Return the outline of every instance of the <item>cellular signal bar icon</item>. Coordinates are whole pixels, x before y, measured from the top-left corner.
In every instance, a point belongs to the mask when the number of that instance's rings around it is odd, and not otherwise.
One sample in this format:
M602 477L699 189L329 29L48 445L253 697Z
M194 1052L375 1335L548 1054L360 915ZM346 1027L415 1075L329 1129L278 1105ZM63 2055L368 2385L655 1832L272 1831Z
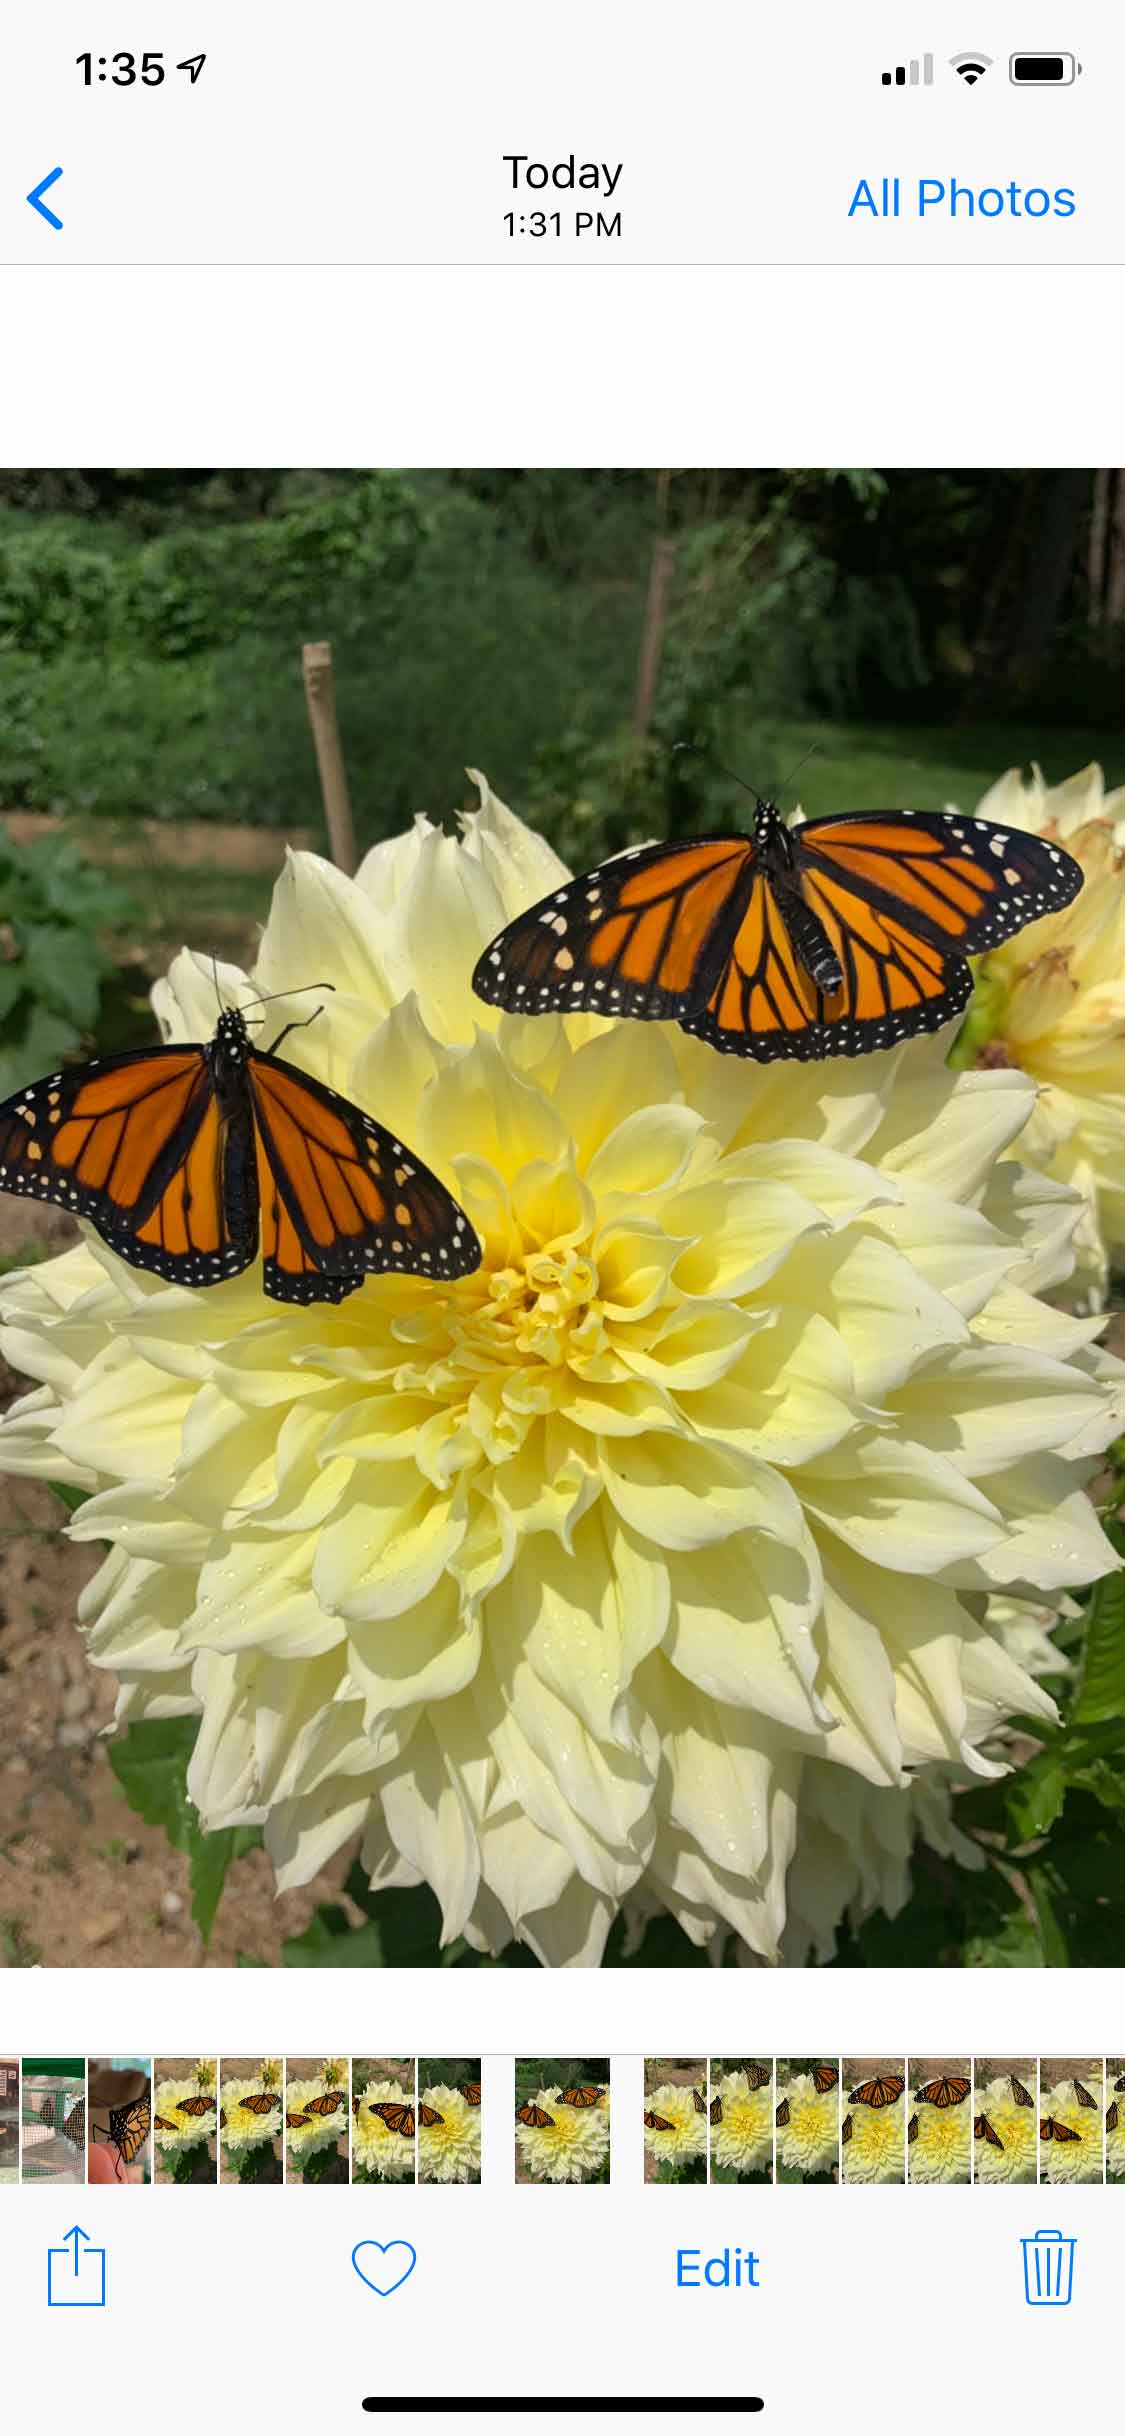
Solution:
M904 65L898 65L892 70L884 70L881 74L881 82L884 87L897 86L933 85L933 55L927 52L920 59L913 59Z

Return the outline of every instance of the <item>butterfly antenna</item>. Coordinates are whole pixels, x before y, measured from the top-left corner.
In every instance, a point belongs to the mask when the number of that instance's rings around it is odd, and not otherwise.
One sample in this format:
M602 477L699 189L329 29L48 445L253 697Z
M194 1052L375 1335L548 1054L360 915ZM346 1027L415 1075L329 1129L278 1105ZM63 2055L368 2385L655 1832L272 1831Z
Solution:
M778 791L782 793L791 785L793 780L821 747L815 741L804 753L782 783L782 788Z
M704 759L717 771L726 776L760 803L767 800L760 789L720 761L708 747L690 742L679 742L672 747L673 754L692 754Z
M245 1012L247 1008L268 1005L280 999L302 994L318 989L334 991L334 985L326 981L317 982L253 998L243 1003L240 1012Z

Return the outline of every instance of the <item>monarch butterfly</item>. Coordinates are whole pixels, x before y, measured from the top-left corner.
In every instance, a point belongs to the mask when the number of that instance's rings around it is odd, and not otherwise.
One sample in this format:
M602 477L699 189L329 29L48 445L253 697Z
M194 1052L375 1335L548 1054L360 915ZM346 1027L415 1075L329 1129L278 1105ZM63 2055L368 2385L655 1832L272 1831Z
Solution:
M480 2080L468 2081L459 2085L461 2093L470 2107L479 2108L481 2104L481 2085Z
M79 2147L85 2146L85 2098L79 2098L62 2124L63 2136ZM53 2110L49 2110L45 2118L53 2121Z
M445 2119L441 2113L426 2104L421 2104L419 2108L419 2119L423 2127L430 2128L443 2124Z
M837 2066L822 2063L813 2067L812 2076L816 2091L822 2095L837 2086L839 2077Z
M362 2092L357 2092L352 2096L351 2105L351 2110L354 2118L358 2118L364 2101Z
M970 2091L971 2083L967 2076L944 2076L932 2080L921 2086L915 2094L917 2101L931 2104L940 2109L945 2109L963 2103Z
M752 2092L768 2085L771 2079L771 2066L763 2063L749 2063L744 2068L748 2087Z
M1107 2109L1106 2118L1106 2127L1109 2132L1117 2131L1119 2119L1119 2108L1116 2097Z
M775 2112L775 2121L778 2126L783 2128L789 2124L791 2111L789 2097L785 2096L779 2103Z
M1114 2084L1115 2092L1120 2093L1125 2092L1125 2073L1116 2078Z
M841 2145L847 2145L853 2137L853 2122L852 2117L850 2113L844 2116L841 2127Z
M1010 2078L1013 2095L1017 2103L1023 2107L1033 2107L1034 2101L1031 2094L1023 2082L1013 2074Z
M416 2124L414 2107L409 2104L390 2101L382 2101L371 2105L370 2111L381 2119L389 2131L407 2139L414 2139Z
M103 2134L95 2124L95 2138L101 2137L118 2149L119 2164L130 2166L148 2139L151 2119L148 2097L135 2100L120 2109L108 2108L108 2131ZM114 2167L115 2177L120 2180L119 2167Z
M176 2102L177 2110L181 2115L200 2119L210 2111L213 2103L211 2099L202 2094L195 2094Z
M1039 2135L1041 2141L1053 2140L1060 2143L1069 2142L1080 2142L1081 2134L1051 2116L1047 2116L1040 2122Z
M555 2118L537 2105L529 2101L522 2104L516 2111L517 2119L530 2127L538 2129L555 2128ZM659 2119L646 2117L646 2121L658 2128L672 2128Z
M562 2092L559 2102L578 2108L587 2108L598 2104L602 2094L601 2088L593 2085L572 2086Z
M53 1202L92 1223L108 1245L126 1261L182 1286L204 1287L244 1271L262 1249L265 1295L286 1303L338 1302L361 1285L367 1272L394 1270L453 1279L479 1266L481 1246L457 1203L417 1157L361 1110L275 1055L289 1024L268 1052L254 1049L243 1011L223 1009L212 1040L126 1052L47 1076L0 1104L0 1189Z
M763 1060L863 1054L944 1024L964 1009L973 987L968 959L1007 939L1027 923L1070 902L1082 884L1081 866L1053 844L954 812L852 811L787 827L775 805L757 796L753 835L729 834L629 849L547 897L501 931L477 963L472 984L480 998L514 1012L589 1011L606 1015L675 1020L719 1051Z
M670 2120L650 2110L646 2110L644 2114L644 2127L656 2131L672 2131L675 2127Z
M227 2125L227 2114L225 2108L220 2107L219 2114L219 2123L220 2129L225 2129Z
M310 2117L305 2111L287 2111L285 2116L286 2128L291 2129L297 2129L308 2125Z
M974 2117L974 2138L982 2139L1003 2152L1004 2142L995 2130L986 2114L982 2113Z
M723 2119L723 2103L721 2095L716 2095L711 2102L709 2112L709 2121L712 2126L718 2125Z
M274 2109L280 2108L280 2094L275 2092L253 2092L239 2101L242 2110L261 2117Z
M698 2088L693 2087L692 2093L695 2112L703 2115L707 2110L705 2101Z
M346 2104L345 2095L342 2089L320 2093L307 2102L304 2111L308 2117L316 2116L326 2117Z
M908 2144L912 2144L917 2140L919 2132L919 2119L917 2111L910 2116L907 2133Z
M180 2126L172 2122L158 2113L153 2118L155 2130L168 2133L178 2133Z
M874 2109L882 2109L894 2103L902 2096L906 2081L902 2075L893 2074L867 2080L849 2093L849 2104L862 2104Z
M1090 2109L1096 2109L1096 2101L1079 2079L1075 2078L1074 2083L1075 2093L1081 2106Z

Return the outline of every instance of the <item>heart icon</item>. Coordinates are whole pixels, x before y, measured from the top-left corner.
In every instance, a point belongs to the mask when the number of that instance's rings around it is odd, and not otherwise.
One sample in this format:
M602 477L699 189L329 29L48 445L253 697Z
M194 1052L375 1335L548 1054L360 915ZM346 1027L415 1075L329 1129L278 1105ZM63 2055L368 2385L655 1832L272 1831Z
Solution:
M410 2275L416 2263L416 2250L409 2241L399 2239L384 2243L367 2239L356 2244L351 2255L352 2263L358 2276L371 2290L382 2297L387 2297L400 2287ZM396 2273L388 2255L393 2252L407 2253L407 2261ZM379 2262L360 2263L363 2252L380 2253Z

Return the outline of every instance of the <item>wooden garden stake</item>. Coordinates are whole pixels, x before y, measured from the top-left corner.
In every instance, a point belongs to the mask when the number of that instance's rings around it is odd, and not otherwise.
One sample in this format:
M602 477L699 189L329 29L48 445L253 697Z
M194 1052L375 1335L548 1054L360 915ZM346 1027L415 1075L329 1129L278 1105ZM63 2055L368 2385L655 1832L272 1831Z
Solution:
M338 720L331 644L325 640L302 645L302 664L306 699L322 792L331 855L336 866L351 877L356 867L355 835Z

